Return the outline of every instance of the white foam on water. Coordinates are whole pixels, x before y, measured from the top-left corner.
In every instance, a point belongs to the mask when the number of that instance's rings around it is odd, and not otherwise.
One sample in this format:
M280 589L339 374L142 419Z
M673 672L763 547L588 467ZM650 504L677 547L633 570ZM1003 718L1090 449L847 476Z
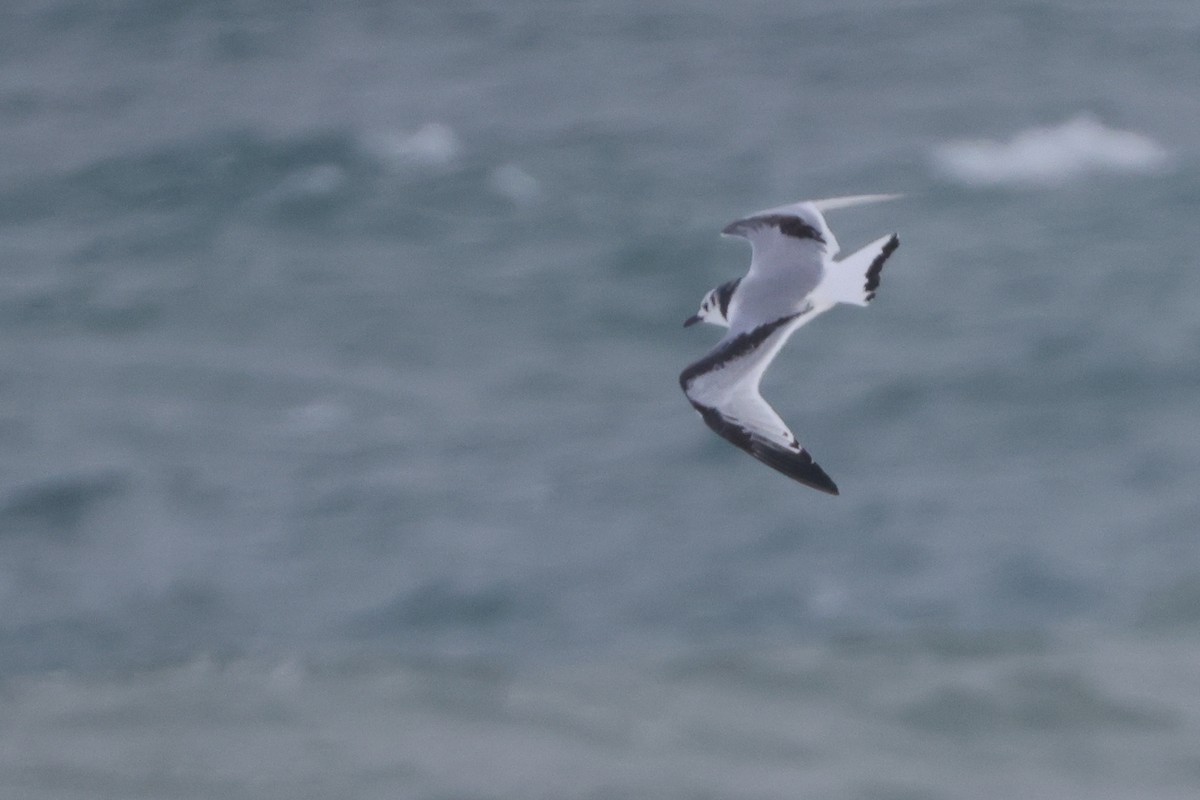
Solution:
M346 171L334 164L317 164L295 172L288 176L281 187L281 193L286 197L292 198L319 197L330 195L343 187L347 180Z
M350 409L344 404L336 400L322 399L293 407L286 412L280 428L285 432L301 436L329 432L343 428L352 419Z
M1169 151L1153 139L1140 133L1108 127L1091 114L1081 114L1056 125L1034 127L1021 131L1006 141L976 139L952 141L935 148L931 157L935 170L953 181L972 186L1021 185L1058 185L1095 173L1148 174L1160 171L1172 160Z
M461 145L457 136L451 127L443 123L429 122L410 132L388 132L372 134L367 139L367 148L396 168L420 166L445 167L454 162L461 153Z
M541 188L539 182L521 167L512 163L507 163L492 170L489 179L490 189L520 206L527 206L537 201L541 193Z

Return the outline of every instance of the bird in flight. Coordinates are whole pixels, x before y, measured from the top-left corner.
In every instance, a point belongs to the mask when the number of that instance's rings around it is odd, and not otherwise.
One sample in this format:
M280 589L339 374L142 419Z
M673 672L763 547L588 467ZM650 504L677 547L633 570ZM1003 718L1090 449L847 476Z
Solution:
M789 337L797 329L839 303L866 306L876 294L883 265L900 244L896 234L885 235L838 261L839 246L822 212L894 199L900 195L875 194L805 201L762 211L731 223L722 230L723 235L748 239L753 252L748 274L708 291L697 313L684 322L685 328L700 321L728 328L728 332L708 354L688 366L680 375L680 384L690 403L712 430L762 462L804 485L837 496L837 485L813 459L758 391L763 375Z

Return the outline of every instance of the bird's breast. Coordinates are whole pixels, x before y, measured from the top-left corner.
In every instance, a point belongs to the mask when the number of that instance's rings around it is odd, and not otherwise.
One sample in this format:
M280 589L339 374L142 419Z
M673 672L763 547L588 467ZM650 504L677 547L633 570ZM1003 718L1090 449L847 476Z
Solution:
M770 278L742 282L730 303L728 318L732 329L747 330L808 309L811 305L809 298L811 287L793 281Z

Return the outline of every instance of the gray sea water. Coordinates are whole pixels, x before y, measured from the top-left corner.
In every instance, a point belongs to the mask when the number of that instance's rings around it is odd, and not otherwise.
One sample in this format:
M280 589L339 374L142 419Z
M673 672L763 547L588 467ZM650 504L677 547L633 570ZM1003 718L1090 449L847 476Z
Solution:
M847 1L359 2L13 0L0 11L0 797L29 799L164 798L863 800L1195 798L1200 790L1200 251L1200 6L1191 0ZM833 499L790 482L711 435L681 396L675 376L716 342L716 330L679 327L709 288L745 271L749 251L716 233L743 213L797 199L901 191L905 200L829 215L847 250L893 230L902 240L870 309L837 309L793 338L766 378L764 392L843 491Z

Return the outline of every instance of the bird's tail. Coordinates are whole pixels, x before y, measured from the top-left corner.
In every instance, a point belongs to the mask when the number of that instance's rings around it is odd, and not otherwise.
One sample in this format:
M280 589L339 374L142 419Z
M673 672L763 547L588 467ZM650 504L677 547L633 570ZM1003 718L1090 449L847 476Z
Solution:
M883 265L899 245L899 239L894 233L874 241L841 260L830 265L827 269L822 293L834 302L866 306L874 296L880 282L880 275Z

